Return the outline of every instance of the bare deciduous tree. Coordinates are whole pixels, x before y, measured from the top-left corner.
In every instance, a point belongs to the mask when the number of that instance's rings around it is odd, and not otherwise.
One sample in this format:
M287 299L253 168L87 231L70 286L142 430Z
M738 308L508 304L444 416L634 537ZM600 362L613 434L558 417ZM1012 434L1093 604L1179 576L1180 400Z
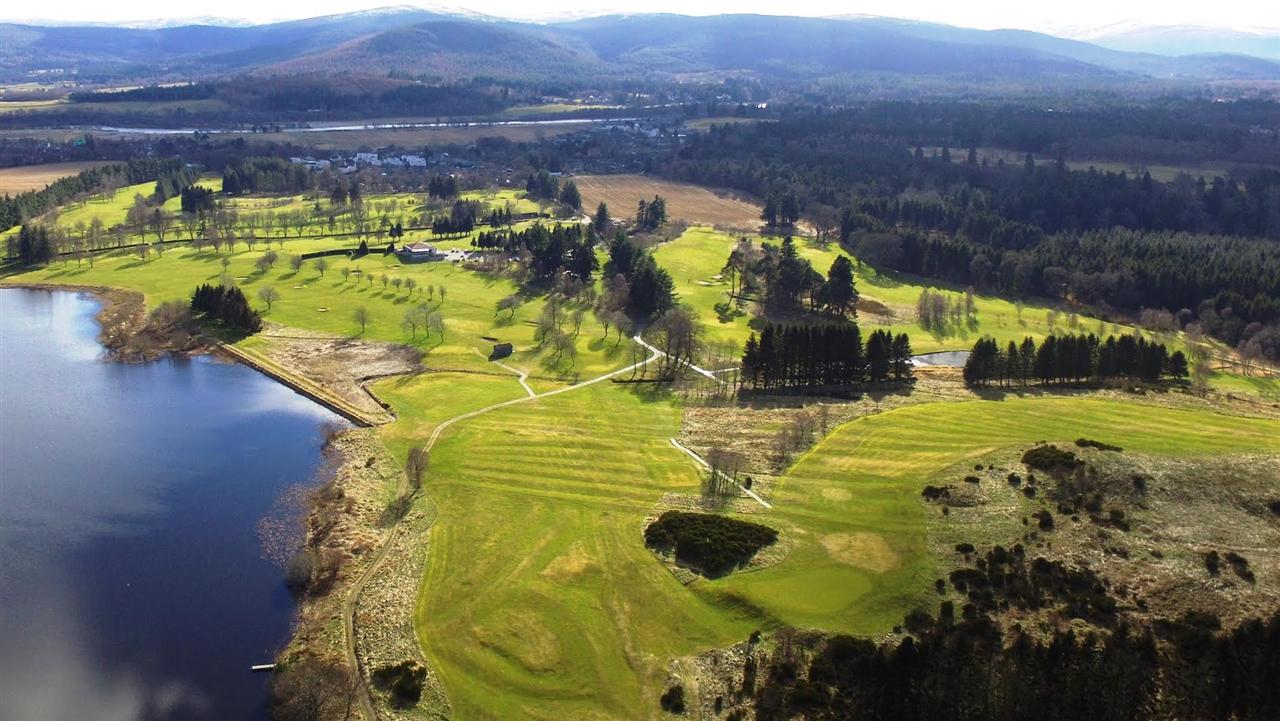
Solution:
M258 292L258 298L267 305L268 310L270 310L274 302L280 299L280 293L272 286L262 286Z
M359 334L363 335L370 319L370 313L365 306L358 306L353 313L353 317L356 322L360 324L361 329Z
M418 446L410 449L407 457L405 469L410 487L415 491L421 488L422 480L429 465L429 456L427 450L423 447Z
M278 669L273 676L271 685L272 717L278 721L346 721L352 718L356 694L355 680L348 670L336 662L310 655L306 655Z
M737 479L745 465L745 458L739 453L719 447L714 447L708 450L705 459L710 467L703 491L708 497L728 497L737 495Z

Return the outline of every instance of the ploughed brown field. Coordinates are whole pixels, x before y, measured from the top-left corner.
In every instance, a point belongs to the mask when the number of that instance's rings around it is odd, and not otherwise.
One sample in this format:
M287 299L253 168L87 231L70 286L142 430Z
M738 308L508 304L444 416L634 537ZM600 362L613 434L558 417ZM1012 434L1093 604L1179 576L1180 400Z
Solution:
M14 194L34 190L40 190L60 178L77 174L91 168L111 164L104 161L75 161L5 168L0 168L0 194Z
M639 175L575 176L586 210L592 213L600 201L606 202L613 217L633 216L640 200L650 200L657 194L666 200L668 218L675 220L683 220L693 224L704 224L736 229L753 230L761 225L760 214L761 208L758 204L716 193L706 187Z

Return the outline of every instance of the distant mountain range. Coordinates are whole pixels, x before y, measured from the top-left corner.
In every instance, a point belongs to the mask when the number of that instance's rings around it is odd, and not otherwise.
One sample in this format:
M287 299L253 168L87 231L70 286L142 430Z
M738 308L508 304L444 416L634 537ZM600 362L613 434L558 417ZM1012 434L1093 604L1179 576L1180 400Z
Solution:
M1073 34L1072 38L1116 50L1173 56L1186 54L1223 53L1247 55L1280 62L1280 28L1248 30L1238 30L1220 27L1187 25L1171 26L1153 26L1129 22L1113 25Z
M1204 80L1280 80L1280 35L1219 33L1189 28L1117 28L1100 30L1089 42L1020 30L977 30L939 24L871 17L804 18L731 15L696 17L673 15L610 16L547 24L506 21L457 10L388 9L258 25L214 24L144 27L0 24L0 79L11 82L56 74L105 80L211 77L232 73L397 75L452 81L477 77L536 80L590 77L744 73L787 80L868 74L892 74L964 78L968 80L1034 82L1057 79L1096 81L1157 79ZM1239 52L1206 52L1229 47Z

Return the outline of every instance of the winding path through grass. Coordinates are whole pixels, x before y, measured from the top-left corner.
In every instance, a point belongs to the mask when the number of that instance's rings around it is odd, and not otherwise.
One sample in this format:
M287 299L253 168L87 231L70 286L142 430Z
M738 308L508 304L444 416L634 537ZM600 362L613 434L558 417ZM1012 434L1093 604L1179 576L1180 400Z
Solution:
M359 702L363 715L371 721L376 721L378 716L363 675L360 671L359 662L355 647L355 631L354 626L355 608L360 596L370 579L377 573L397 538L402 524L397 521L375 553L371 562L350 589L343 603L343 645L347 664L354 676L355 686L358 690ZM526 374L518 372L521 384L530 395L497 403L452 417L437 425L423 447L429 453L445 429L458 422L496 410L538 399L550 397L596 384L645 365L662 356L661 352L644 342L638 336L632 339L651 350L651 355L644 360L576 384L541 393L534 393L525 382ZM399 496L407 491L407 477L403 477L396 491Z

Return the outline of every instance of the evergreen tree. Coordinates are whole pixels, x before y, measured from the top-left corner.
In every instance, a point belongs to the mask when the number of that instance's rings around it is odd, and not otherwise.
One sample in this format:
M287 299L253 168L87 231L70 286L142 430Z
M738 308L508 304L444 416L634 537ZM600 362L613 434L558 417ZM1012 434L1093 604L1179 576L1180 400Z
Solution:
M610 220L606 203L602 201L597 208L593 220L593 225L596 232L599 236L604 236L610 224Z
M564 205L577 211L580 211L582 207L582 199L576 183L570 179L563 185L559 195L559 201Z
M829 270L823 287L822 294L823 299L828 308L834 312L843 315L852 310L856 316L856 305L859 299L855 284L852 264L846 256L840 255L832 264Z

